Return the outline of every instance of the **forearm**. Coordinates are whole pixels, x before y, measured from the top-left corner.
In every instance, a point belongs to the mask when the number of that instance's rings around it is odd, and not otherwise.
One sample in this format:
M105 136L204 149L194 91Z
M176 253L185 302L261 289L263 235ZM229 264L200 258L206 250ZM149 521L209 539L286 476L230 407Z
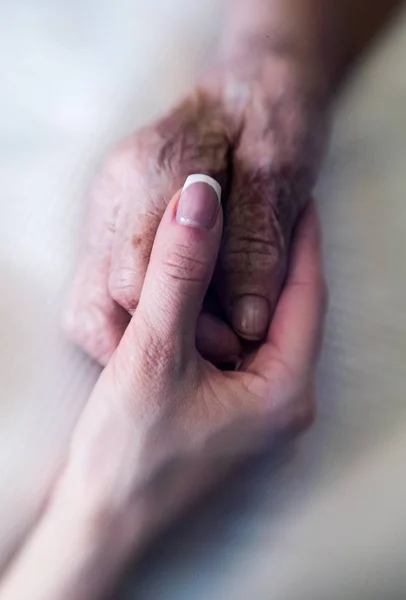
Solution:
M129 561L137 558L151 538L187 504L211 483L215 470L209 465L186 461L182 458L179 462L181 468L173 468L178 463L171 458L178 455L175 442L161 433L158 444L153 427L153 452L151 448L150 432L140 421L132 422L127 411L118 406L111 394L95 394L91 398L75 430L67 460L42 516L0 584L0 600L19 600L24 597L33 600L99 600L110 593Z
M401 0L230 0L231 8L223 39L222 50L226 53L234 53L240 46L255 40L260 40L280 50L295 54L300 59L325 73L331 87L336 87L341 81L357 56L362 52L396 6L400 4Z
M9 569L4 575L0 589L0 600L18 600L23 597L32 600L93 600L105 597L133 554L140 549L149 533L151 512L144 501L145 497L133 471L138 462L138 446L139 432L128 420L110 396L106 397L93 393L74 433L67 459L39 521Z
M104 597L120 572L129 553L121 542L116 530L112 530L106 523L97 523L83 513L81 507L69 504L59 498L55 503L47 509L18 556L4 577L0 590L0 600L18 600L25 597L34 600L86 600Z

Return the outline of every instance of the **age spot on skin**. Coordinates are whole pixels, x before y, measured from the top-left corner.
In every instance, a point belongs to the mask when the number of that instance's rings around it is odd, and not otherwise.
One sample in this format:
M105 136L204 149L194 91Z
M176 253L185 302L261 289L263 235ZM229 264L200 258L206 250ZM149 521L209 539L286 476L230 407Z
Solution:
M141 235L134 234L132 237L131 242L133 248L136 249L141 245L142 245L143 239Z

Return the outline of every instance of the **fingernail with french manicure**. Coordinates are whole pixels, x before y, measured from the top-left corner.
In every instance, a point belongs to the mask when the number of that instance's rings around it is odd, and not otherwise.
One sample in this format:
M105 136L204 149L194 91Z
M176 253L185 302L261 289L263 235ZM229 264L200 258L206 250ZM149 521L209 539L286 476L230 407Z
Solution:
M178 204L176 216L177 222L183 225L193 227L205 229L209 230L213 228L216 222L219 210L221 199L221 186L216 180L206 175L196 174L188 177L184 185Z
M232 317L233 328L242 336L248 339L255 340L259 340L263 338L267 330L270 314L269 302L264 297L253 295L246 295L237 299L233 306Z

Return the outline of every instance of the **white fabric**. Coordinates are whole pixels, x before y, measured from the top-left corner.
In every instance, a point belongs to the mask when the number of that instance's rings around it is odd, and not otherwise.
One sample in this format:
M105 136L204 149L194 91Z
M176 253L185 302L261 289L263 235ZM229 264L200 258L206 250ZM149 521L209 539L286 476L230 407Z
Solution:
M292 453L260 462L167 536L140 566L123 592L123 598L179 600L207 598L274 600L403 599L406 580L403 564L406 551L406 426L405 375L406 344L405 207L406 171L406 13L340 100L333 143L318 190L323 221L327 272L331 298L325 346L319 372L319 417L316 425ZM220 26L221 0L194 2L186 0L42 0L2 3L0 19L0 65L2 76L0 100L0 276L2 281L0 303L0 562L5 561L39 509L46 484L56 469L70 432L96 378L98 368L65 341L59 330L59 314L80 244L86 190L98 161L111 144L166 108L191 85L197 68L209 53Z

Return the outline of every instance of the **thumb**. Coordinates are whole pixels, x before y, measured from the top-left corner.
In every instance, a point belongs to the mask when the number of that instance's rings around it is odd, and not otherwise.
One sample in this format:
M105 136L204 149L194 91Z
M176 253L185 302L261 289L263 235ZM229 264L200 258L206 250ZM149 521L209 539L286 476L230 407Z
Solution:
M181 192L176 193L168 205L157 232L138 307L126 333L130 337L135 334L137 340L142 336L144 346L152 335L154 346L161 345L168 351L172 345L178 347L180 341L187 344L191 349L195 347L196 328L204 297L212 277L218 253L222 229L222 212L220 208L221 188L217 181L205 175L192 175L187 179Z
M288 249L292 231L301 207L294 193L287 195L285 190L288 186L286 180L289 175L266 172L262 175L237 163L226 209L224 237L219 263L219 276L217 285L227 313L235 331L243 338L250 340L262 340L266 334L287 270ZM239 149L241 153L245 146Z

